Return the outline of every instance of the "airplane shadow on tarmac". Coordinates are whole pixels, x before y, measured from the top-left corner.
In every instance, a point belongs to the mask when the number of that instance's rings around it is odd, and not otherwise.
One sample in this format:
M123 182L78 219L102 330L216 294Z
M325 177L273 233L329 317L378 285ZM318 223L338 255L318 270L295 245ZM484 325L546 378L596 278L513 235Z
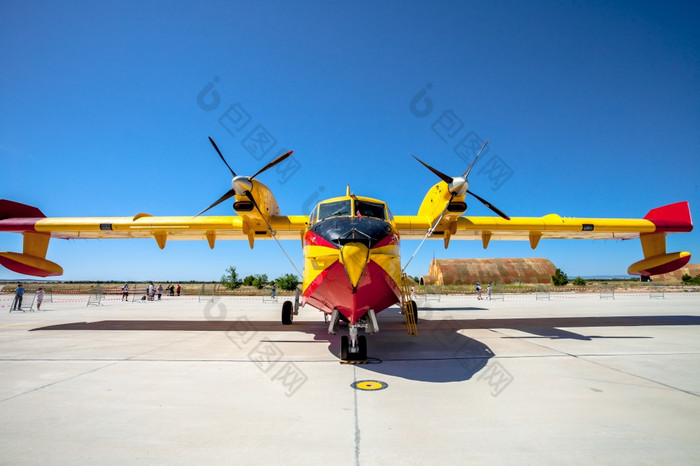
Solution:
M418 336L408 336L402 316L390 309L379 315L380 333L368 336L368 362L363 368L376 373L404 378L410 380L440 383L468 380L484 369L494 354L488 346L461 333L461 330L513 329L532 335L519 337L499 335L500 338L523 338L572 339L586 341L601 338L650 338L643 335L635 336L605 337L580 334L567 329L576 328L652 326L673 326L700 325L700 316L625 316L540 318L418 319ZM337 357L340 347L340 336L347 333L346 326L342 323L336 335L329 335L324 321L298 321L289 326L284 326L278 322L241 320L107 320L92 322L76 322L35 328L30 331L62 330L187 331L224 331L233 342L250 335L252 339L257 332L302 332L313 335L316 342L328 342L328 351ZM307 342L293 339L274 339L267 337L270 342Z

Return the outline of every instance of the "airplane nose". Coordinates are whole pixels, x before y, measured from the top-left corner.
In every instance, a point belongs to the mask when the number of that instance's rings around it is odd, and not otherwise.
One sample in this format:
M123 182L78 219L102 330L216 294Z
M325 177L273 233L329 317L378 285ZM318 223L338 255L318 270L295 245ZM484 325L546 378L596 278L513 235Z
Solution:
M367 245L359 242L352 242L344 244L340 249L340 259L345 269L353 289L356 289L366 266L369 261L369 255L370 251Z

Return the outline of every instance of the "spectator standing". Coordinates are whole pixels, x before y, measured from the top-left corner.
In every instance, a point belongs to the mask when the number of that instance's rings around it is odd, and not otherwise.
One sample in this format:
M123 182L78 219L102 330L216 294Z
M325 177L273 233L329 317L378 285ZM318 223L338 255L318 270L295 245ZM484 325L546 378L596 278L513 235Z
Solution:
M177 296L179 297L181 293L181 288L180 284L178 284L176 290Z
M124 283L126 284L122 287L122 300L124 300L128 301L129 286L128 283Z
M12 305L11 310L21 310L22 301L24 292L25 292L25 288L20 284L22 283L18 283L17 287L15 290L15 297Z
M157 292L158 296L158 300L161 300L162 295L163 291L163 288L161 283L158 287Z
M40 287L37 292L36 294L37 310L40 310L44 297L45 293L42 287Z

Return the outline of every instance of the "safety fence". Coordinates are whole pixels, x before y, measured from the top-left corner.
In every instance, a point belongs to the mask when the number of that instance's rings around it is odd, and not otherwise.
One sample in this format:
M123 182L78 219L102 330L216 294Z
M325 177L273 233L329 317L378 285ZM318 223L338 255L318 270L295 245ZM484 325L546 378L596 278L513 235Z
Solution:
M97 306L101 305L104 297L104 288L100 286L96 286L91 290L86 306L94 305L98 305Z
M259 290L261 299L263 303L278 303L278 299L277 288L268 287L264 287Z
M214 298L214 292L212 291L210 292L204 284L202 284L198 295L198 302L213 302Z
M434 301L432 302L437 302L441 301L441 295L440 288L431 286L425 286L420 296L421 300L425 302Z
M599 286L599 295L600 299L615 299L615 288L613 285L603 284Z
M537 284L536 287L535 296L536 300L551 300L551 287L548 285Z
M655 284L650 284L649 287L649 298L652 299L665 299L665 293L666 289L665 285Z
M34 305L35 293L30 292L26 292L22 295L21 299L16 296L13 296L12 304L11 304L9 312L14 312L12 311L21 312L32 311Z

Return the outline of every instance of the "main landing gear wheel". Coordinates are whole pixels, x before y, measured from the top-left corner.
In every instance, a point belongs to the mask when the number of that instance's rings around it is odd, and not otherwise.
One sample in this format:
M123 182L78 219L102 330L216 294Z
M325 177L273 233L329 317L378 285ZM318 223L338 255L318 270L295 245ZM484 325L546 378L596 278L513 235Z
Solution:
M418 309L417 305L415 301L411 300L408 304L408 312L412 313L414 322L417 324L418 322Z
M349 350L349 337L345 335L341 337L340 348L340 358L343 362L348 360Z
M293 305L291 301L284 301L282 308L282 325L291 325L293 320Z

